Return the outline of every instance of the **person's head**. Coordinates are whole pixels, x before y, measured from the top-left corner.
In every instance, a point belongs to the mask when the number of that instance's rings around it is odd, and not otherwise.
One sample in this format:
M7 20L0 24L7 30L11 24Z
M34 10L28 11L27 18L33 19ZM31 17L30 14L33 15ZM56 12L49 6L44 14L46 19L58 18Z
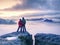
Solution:
M20 21L22 20L20 19L19 19Z
M24 19L24 17L21 18Z

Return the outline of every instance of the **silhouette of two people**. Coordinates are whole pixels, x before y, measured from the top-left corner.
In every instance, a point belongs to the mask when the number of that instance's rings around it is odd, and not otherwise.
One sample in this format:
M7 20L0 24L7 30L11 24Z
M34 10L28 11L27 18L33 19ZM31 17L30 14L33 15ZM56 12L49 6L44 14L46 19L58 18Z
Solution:
M23 16L22 19L21 18L18 22L18 27L17 32L22 32L26 32L26 26L25 28L26 22L26 21ZM19 31L19 30L20 30L21 31Z

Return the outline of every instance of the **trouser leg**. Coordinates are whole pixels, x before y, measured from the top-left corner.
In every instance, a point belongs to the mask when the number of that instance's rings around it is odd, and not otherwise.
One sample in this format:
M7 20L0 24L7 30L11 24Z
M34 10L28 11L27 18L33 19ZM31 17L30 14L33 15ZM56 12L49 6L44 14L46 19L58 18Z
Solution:
M26 33L26 27L24 25L24 30Z
M22 32L22 26L20 29L20 32Z
M23 26L23 32L26 32L26 28L27 27Z
M17 32L19 32L19 28L21 27L18 27Z

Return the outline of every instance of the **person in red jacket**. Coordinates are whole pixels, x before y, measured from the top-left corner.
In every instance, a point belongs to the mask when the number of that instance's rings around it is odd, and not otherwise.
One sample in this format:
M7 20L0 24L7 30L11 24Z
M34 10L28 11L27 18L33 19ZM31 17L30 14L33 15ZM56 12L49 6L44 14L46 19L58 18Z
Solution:
M18 27L17 32L19 32L19 28L21 33L22 31L23 24L21 18L18 23Z

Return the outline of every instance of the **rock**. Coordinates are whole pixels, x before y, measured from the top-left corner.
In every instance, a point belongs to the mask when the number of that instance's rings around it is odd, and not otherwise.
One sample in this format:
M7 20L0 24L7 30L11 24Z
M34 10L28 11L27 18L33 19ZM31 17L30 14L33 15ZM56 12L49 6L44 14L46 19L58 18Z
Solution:
M1 19L0 17L0 24L16 24L16 22L12 20L6 19Z
M14 32L4 35L0 36L0 45L33 45L32 35L30 33L26 32ZM16 39L13 39L14 38Z
M44 22L53 22L53 20L47 19L45 19Z
M33 45L33 42L32 35L28 33L21 33L18 37L21 41L22 42L21 45Z
M35 37L35 45L60 45L60 35L50 34L37 34L33 37Z

